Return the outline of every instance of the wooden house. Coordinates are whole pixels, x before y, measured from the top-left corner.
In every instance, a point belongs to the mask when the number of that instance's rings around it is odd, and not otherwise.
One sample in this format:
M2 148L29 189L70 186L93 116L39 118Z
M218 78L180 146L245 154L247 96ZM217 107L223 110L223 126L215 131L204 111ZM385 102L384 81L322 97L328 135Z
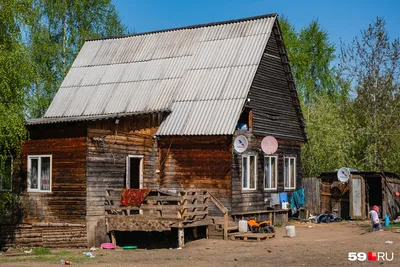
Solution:
M63 235L77 241L64 241L69 245L97 245L108 240L104 202L114 198L105 196L106 189L149 188L159 191L152 199L158 200L179 195L181 191L204 190L214 198L206 210L206 214L217 215L226 210L229 215L258 213L269 209L271 193L293 191L301 186L301 144L306 141L305 127L295 86L276 13L256 17L129 35L89 40L85 42L44 117L26 122L31 137L23 146L23 174L18 182L23 210L22 224L42 228L42 245L49 244L45 237L55 227L63 227ZM266 136L273 136L278 140L279 148L274 155L264 155L260 148L261 140ZM234 138L239 135L246 135L250 147L242 154L234 153L232 146Z

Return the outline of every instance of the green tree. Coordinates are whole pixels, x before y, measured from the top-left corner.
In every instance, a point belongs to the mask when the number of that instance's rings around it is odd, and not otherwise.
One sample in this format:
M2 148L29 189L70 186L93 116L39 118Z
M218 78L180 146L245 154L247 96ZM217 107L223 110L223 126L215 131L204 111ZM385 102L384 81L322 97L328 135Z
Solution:
M78 0L74 1L60 0L33 0L31 11L33 15L32 23L28 27L28 35L31 58L33 62L37 65L37 75L35 80L31 87L28 105L28 113L30 117L42 117L53 98L72 63L83 44L86 39L123 34L126 30L119 18L114 6L110 0Z
M29 10L30 1L26 0L7 0L6 2L0 1L0 103L0 167L1 189L8 189L10 184L10 167L7 163L7 160L10 155L18 156L21 144L26 136L26 132L24 124L25 119L24 114L24 101L25 93L33 78L33 66L29 59L28 52L22 41L22 35L19 27L25 23L29 16L25 10ZM15 203L15 196L9 192L0 192L0 215L4 215L7 209L11 208L11 204Z
M369 25L368 29L362 30L360 37L355 37L351 44L342 44L340 58L340 66L344 76L352 86L353 93L357 96L354 101L354 114L357 118L357 157L360 167L366 170L376 170L399 171L400 161L399 149L400 145L400 128L399 124L400 108L400 42L398 38L391 41L385 26L385 20L377 17L374 22Z
M358 164L354 159L354 138L355 140L354 118L351 114L351 106L341 105L337 102L332 101L332 98L326 94L314 98L314 102L312 106L303 108L303 112L307 128L308 138L308 144L304 145L302 150L303 174L307 177L318 175L320 172L333 170L345 166L357 166Z
M347 107L351 104L348 95L349 83L342 79L338 70L334 67L335 51L334 46L330 43L328 33L324 31L316 20L312 21L305 27L300 30L296 30L286 17L282 16L280 20L280 24L283 34L286 48L301 101L303 114L305 118L308 139L308 143L303 146L302 150L303 172L304 176L314 176L323 171L333 170L339 167L353 165L352 157L352 135L350 130L352 126L352 118L351 113Z
M282 16L280 20L280 24L283 34L288 55L294 75L299 95L303 103L310 106L317 97L327 93L332 96L336 96L339 89L336 85L335 70L331 66L335 57L335 47L330 43L327 32L323 30L317 20L313 20L305 27L298 31L289 21L286 17Z

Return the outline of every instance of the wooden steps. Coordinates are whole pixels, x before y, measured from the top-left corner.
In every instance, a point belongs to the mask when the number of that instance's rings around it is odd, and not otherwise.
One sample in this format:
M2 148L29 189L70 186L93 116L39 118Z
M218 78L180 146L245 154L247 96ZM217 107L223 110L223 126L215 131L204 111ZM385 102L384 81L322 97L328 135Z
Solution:
M267 240L271 238L275 237L275 233L254 233L248 232L246 233L233 233L229 234L229 239L234 240L255 241L258 241Z
M211 239L223 239L224 229L224 223L223 218L214 217L213 220L213 225L210 225L208 229L208 237ZM234 220L230 220L228 223L228 225L227 229L228 235L233 233L238 232L239 226L238 228L238 223L233 221Z

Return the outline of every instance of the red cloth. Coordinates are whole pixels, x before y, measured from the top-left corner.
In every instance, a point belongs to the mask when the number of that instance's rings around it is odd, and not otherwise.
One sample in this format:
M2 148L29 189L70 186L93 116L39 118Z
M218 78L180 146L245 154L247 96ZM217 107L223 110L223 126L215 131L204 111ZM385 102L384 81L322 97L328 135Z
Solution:
M151 191L151 189L122 189L121 198L120 204L126 206L133 206L140 207L140 206L147 196Z

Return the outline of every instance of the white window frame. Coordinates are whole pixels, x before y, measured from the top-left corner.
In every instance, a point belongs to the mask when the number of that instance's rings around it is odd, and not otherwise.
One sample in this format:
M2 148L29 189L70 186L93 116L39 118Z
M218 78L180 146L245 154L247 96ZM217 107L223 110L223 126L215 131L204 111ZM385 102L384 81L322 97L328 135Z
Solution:
M0 173L0 192L7 192L12 191L12 187L13 173L13 158L14 157L10 156L6 158L9 159L10 159L10 165L11 163L10 170L11 170L10 177L10 188L5 188L7 189L2 188L2 180L3 178Z
M297 169L296 162L296 157L290 156L285 156L284 159L284 188L289 190L296 189L296 167ZM294 177L294 184L292 185L290 184L291 180L289 176L288 176L288 181L289 185L287 188L286 183L286 179L287 175L289 175L290 175L291 171L290 162L292 159L294 162L293 166L294 168L294 173L293 171ZM288 160L289 162L288 166L288 170L286 168L286 164L285 166L286 160ZM286 172L289 171L289 174Z
M28 155L28 165L27 178L28 192L39 192L48 193L52 192L52 155ZM49 157L50 159L50 173L49 171L50 178L49 176L50 182L50 190L41 190L41 181L40 177L41 173L41 158L46 158L44 157ZM31 159L38 159L38 189L31 189L30 186L29 179L31 167Z
M268 191L269 190L277 190L277 186L278 178L277 180L278 174L278 156L276 155L265 155L264 158L264 190ZM272 183L272 178L274 178L270 176L272 176L271 161L272 158L275 158L275 178L274 176L275 182L275 187L266 187L267 182L266 184L267 178L270 182L271 185ZM269 162L269 166L270 170L268 171L269 175L268 176L270 177L266 177L265 164L266 160L270 161Z
M249 153L245 154L242 154L242 162L241 166L242 170L242 178L242 190L246 190L252 191L257 190L257 154ZM254 157L254 163L255 161L254 168L254 188L251 188L250 185L250 157ZM243 164L244 158L249 158L249 160L247 160L247 187L244 187L244 171Z

